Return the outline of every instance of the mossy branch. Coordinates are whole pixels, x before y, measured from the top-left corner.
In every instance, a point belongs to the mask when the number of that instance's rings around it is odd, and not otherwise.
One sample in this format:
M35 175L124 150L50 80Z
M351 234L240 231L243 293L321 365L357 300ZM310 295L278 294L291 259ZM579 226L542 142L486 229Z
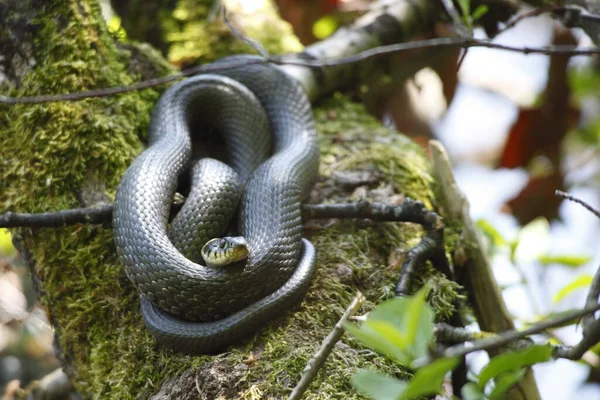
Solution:
M451 218L461 221L464 228L463 233L465 239L468 262L458 267L465 271L465 283L471 294L475 311L479 325L482 330L498 333L513 330L514 326L492 272L490 263L485 253L479 233L469 214L469 203L464 195L457 186L453 176L450 161L447 153L442 144L436 141L430 141L430 147L436 179L439 183L448 213ZM510 399L525 399L532 400L539 399L540 397L532 372L529 368L524 379L518 385L519 390L511 390ZM494 352L499 350L494 348Z

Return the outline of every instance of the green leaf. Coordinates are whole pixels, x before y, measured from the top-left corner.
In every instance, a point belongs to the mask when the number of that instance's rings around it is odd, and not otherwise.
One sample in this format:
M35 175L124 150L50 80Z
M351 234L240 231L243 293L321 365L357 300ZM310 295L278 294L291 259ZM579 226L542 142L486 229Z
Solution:
M461 9L461 11L464 19L465 18L469 16L470 16L470 0L458 0L458 3Z
M397 329L395 325L387 321L374 320L372 321L367 321L363 324L362 329L363 331L368 330L383 337L389 341L395 346L400 349L405 350L410 345L409 338L402 332Z
M487 220L479 219L476 224L479 229L492 240L492 244L496 247L503 246L507 244L506 240L502 236Z
M460 358L443 358L435 361L430 364L418 369L411 380L408 383L407 389L399 399L406 400L420 397L440 393L446 374L457 366L460 361Z
M406 365L416 358L426 356L429 343L433 337L434 313L430 306L426 303L427 288L423 288L413 296L391 299L377 306L369 314L367 320L358 329L360 333L355 329L349 328L350 333L366 345L372 347L377 351L383 354L396 359ZM395 349L389 349L391 345ZM348 326L356 327L347 323Z
M422 287L415 295L404 299L408 302L404 316L404 327L409 345L409 349L413 358L418 358L426 356L428 352L428 346L433 336L434 320L435 315L433 309L426 303L426 297L429 290L428 287Z
M576 290L584 288L588 288L591 284L593 280L593 276L588 274L584 274L579 276L574 280L559 290L554 297L553 300L554 303L557 303Z
M394 324L398 330L404 331L404 315L407 311L408 301L411 297L405 297L388 300L376 306L368 315L367 321L376 320L385 321Z
M541 255L538 259L543 265L556 264L560 264L571 267L578 267L587 263L592 259L588 256L562 255Z
M365 345L384 355L394 359L405 365L409 365L412 360L406 352L389 338L386 335L387 331L382 334L382 330L377 331L372 329L372 326L367 325L369 321L365 321L360 328L350 323L345 323L344 326L347 331ZM389 324L386 328L393 326Z
M505 373L495 378L495 387L488 396L489 400L502 400L506 399L506 395L509 390L522 379L526 372L525 368L519 370Z
M549 227L548 221L544 217L539 217L534 220L522 228L519 233L512 259L519 263L524 262L528 262L536 260L547 251L550 242Z
M362 370L353 375L352 382L353 386L363 393L377 400L393 400L400 399L408 386L407 382L398 380L388 376L369 370Z
M547 345L536 345L525 349L501 354L491 359L487 366L483 368L479 376L478 382L480 387L484 388L487 382L491 379L503 373L514 370L537 363L546 361L550 359L552 352L552 347Z
M480 5L475 9L471 15L473 21L477 21L479 19L489 11L488 7L487 6L482 4L483 5Z
M326 15L318 20L313 24L312 30L313 34L317 39L321 40L326 38L333 34L338 27L338 22L335 18L330 15Z
M484 394L477 384L474 382L470 382L462 387L461 392L461 396L463 400L485 400Z

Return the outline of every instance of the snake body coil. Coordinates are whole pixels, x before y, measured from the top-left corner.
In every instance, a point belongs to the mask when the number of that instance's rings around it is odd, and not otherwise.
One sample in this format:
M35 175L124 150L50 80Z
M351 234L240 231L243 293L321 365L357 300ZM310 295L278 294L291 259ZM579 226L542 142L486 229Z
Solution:
M225 70L218 75L200 75L178 83L166 91L154 110L149 133L149 146L130 166L123 177L115 198L113 224L117 252L128 276L142 295L141 308L146 325L164 346L188 353L213 352L254 331L297 301L306 291L314 270L315 252L311 244L302 238L300 207L316 178L318 166L318 151L315 128L309 101L299 84L275 66L256 64L240 68ZM211 268L187 259L181 252L193 254L193 247L186 249L185 212L181 210L168 233L169 210L180 174L189 166L192 156L190 123L198 117L205 121L210 118L210 125L225 136L229 164L244 183L238 211L238 232L248 243L250 254L243 267ZM189 208L201 214L195 230L211 239L234 213L238 196L228 181L221 181L210 161L202 161L204 165L195 167L208 183L198 192L203 201ZM254 135L251 131L265 130L266 118L271 132L272 145L268 136ZM251 103L260 103L265 113L255 112ZM179 237L174 246L169 237Z

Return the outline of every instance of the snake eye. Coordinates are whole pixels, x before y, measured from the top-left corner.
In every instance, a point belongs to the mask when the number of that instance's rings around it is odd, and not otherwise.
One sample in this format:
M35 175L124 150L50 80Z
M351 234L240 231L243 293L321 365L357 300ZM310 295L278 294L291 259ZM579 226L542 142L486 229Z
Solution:
M219 248L223 248L222 249L226 248L227 242L225 239L221 239L218 244Z

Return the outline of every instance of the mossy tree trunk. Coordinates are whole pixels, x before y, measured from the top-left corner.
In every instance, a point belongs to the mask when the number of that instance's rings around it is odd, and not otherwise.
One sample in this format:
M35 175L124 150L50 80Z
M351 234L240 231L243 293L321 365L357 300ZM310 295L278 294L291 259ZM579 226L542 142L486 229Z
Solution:
M157 393L169 398L281 398L290 392L309 358L339 318L359 288L368 296L367 307L391 296L403 255L422 237L422 229L416 225L328 221L321 224L309 223L306 233L319 251L318 271L304 302L284 317L269 324L265 330L218 356L190 357L161 349L141 322L137 296L116 258L110 226L81 226L52 229L24 229L14 232L17 242L30 267L43 304L56 331L58 353L76 388L86 396L102 398L145 398ZM141 150L151 110L160 92L152 89L100 99L0 107L0 209L21 212L43 212L83 206L111 200L122 173ZM11 14L0 36L5 73L2 90L14 96L72 92L127 84L171 71L162 58L146 46L119 44L108 31L95 0L12 0L3 5ZM339 94L315 106L322 155L320 179L310 201L343 201L366 198L394 204L406 195L423 202L432 209L437 205L428 163L421 149L402 135L384 128L359 106ZM362 398L350 387L350 376L359 368L368 367L399 375L397 365L371 352L365 352L351 337L345 337L338 345L304 398ZM456 286L428 269L419 275L423 281L434 281L433 301L441 318L448 316L456 298ZM285 23L271 24L267 18L262 41L270 51L288 51L297 44ZM194 32L203 37L207 61L233 51L217 42L223 27L209 28L202 23ZM340 176L345 171L359 171L366 178L351 187ZM243 51L243 45L232 50Z

